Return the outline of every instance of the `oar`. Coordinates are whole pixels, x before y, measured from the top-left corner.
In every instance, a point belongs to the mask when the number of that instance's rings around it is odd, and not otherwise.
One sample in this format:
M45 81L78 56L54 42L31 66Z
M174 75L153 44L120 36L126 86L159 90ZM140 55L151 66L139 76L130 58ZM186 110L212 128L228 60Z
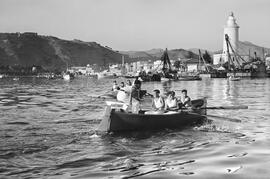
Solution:
M210 107L212 106L208 107L203 107L200 109L229 109L233 110L242 109L248 109L248 106L241 105L239 106L216 106Z
M209 118L210 116L210 119L215 120L229 121L232 122L240 123L243 122L239 119L237 119L225 117L212 115L201 115L206 117Z
M215 121L216 120L228 121L232 122L241 123L241 120L239 119L235 119L226 117L211 115L201 115L197 113L189 112L191 114L200 116L208 118Z
M115 99L116 97L117 96L111 93L114 91L109 90L111 91L108 91L103 94L96 96L91 95L90 97L95 98L106 98L106 97ZM108 96L105 96L106 95Z

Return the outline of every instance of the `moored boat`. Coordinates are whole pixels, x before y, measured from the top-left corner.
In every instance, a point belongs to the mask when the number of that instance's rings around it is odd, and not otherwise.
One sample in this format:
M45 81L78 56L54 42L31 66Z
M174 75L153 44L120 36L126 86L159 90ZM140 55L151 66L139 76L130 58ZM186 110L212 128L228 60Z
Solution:
M184 76L182 77L178 77L178 79L176 80L181 81L198 81L202 80L202 78L198 76Z
M239 77L230 76L228 79L231 81L240 81L242 79Z
M117 75L113 73L107 72L101 72L96 74L98 79L108 78L111 79L117 78Z
M171 129L179 128L183 128L201 123L204 121L206 112L206 99L199 99L197 100L193 100L192 103L194 108L195 109L191 111L183 110L176 112L171 112L160 114L144 114L145 111L141 111L137 114L126 112L120 109L121 103L117 103L118 107L113 107L112 103L106 106L105 114L98 128L98 131L109 132L133 131L150 130L154 130L170 128Z
M165 82L166 81L170 81L174 79L169 78L161 77L161 81Z
M68 81L69 80L71 79L69 74L63 74L63 79Z

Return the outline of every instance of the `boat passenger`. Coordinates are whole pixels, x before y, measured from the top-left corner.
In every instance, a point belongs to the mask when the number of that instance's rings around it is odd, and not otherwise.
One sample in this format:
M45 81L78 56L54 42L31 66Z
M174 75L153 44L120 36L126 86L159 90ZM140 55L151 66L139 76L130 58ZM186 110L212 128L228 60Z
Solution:
M182 105L181 106L185 108L189 108L192 107L191 100L191 99L187 94L187 90L185 89L182 90L182 95L181 99Z
M115 79L113 82L113 84L112 91L116 91L119 90L119 87Z
M148 111L144 114L160 114L164 113L164 110L165 104L164 100L162 96L160 96L160 90L156 89L152 92L154 92L154 96L153 94L154 97L152 101L152 111Z
M178 100L175 96L175 92L174 91L170 91L166 100L165 101L165 110L168 111L177 111L179 109Z
M128 86L132 86L132 82L129 80L127 80L126 85Z
M125 83L124 82L120 82L120 87L119 85L120 89L120 90L124 88L125 88Z
M120 85L120 87L118 91L116 96L117 100L121 102L128 103L129 101L129 94L126 90L126 88L124 82L121 82Z
M138 76L137 76L134 81L133 84L133 85L138 84L141 86L141 80L139 79L142 79Z
M130 104L132 113L139 113L140 103L140 93L141 83L139 81L135 81L134 85L132 87L130 98Z
M127 80L126 86L125 89L128 93L131 93L132 88L132 84L130 80Z

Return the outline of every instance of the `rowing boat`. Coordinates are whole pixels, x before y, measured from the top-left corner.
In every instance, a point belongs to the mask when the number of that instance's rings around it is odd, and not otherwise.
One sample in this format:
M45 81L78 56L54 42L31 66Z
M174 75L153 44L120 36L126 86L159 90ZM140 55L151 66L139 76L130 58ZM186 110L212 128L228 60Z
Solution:
M240 81L242 79L239 77L230 76L229 79L231 81Z
M113 102L107 104L104 117L101 122L98 128L98 131L109 132L131 131L154 130L164 129L169 128L167 129L184 128L190 126L194 126L194 125L202 123L205 119L206 109L206 99L192 100L193 107L193 111L187 110L182 110L175 112L169 112L161 114L144 114L145 111L141 111L137 114L126 112L119 108L120 107L113 106ZM121 106L121 103L117 103L117 104Z

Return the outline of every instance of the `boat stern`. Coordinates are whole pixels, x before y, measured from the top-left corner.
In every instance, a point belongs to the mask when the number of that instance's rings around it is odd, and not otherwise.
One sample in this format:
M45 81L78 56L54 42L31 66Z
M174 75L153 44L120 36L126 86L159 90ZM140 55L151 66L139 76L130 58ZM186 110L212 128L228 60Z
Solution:
M112 109L110 105L107 105L105 109L105 112L103 117L99 125L96 130L102 132L108 132L110 130L111 118L110 120L111 112Z

